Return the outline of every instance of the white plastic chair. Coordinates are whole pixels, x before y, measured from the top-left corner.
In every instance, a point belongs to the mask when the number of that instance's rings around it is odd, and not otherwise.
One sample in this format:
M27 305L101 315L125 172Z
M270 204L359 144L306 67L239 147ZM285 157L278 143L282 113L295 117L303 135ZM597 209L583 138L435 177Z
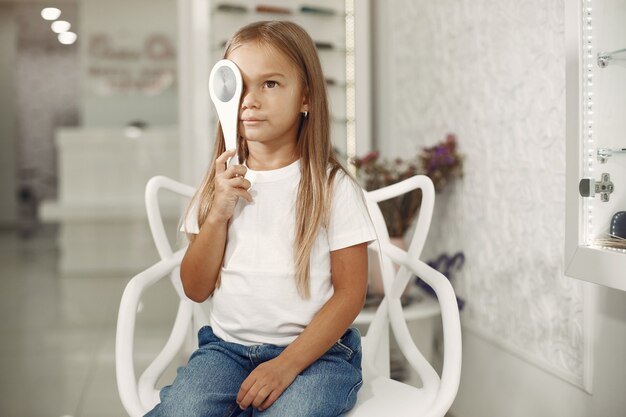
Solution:
M450 408L458 390L461 368L461 334L459 313L454 291L446 277L419 259L430 225L434 204L434 186L427 176L415 176L399 183L371 192L365 192L368 208L378 235L379 245L374 244L374 249L378 249L384 287L386 295L378 308L363 340L363 385L358 395L357 405L346 415L350 417L376 417L396 415L422 417L443 417ZM116 340L116 368L118 388L122 403L131 417L142 416L159 402L156 382L181 348L190 330L194 333L208 321L201 305L188 300L182 290L179 274L179 268L185 249L174 252L168 242L158 206L157 194L160 189L167 189L188 198L194 193L193 188L164 177L154 177L147 183L146 202L149 223L161 260L131 279L123 294L119 311ZM142 292L165 276L169 276L180 297L178 312L171 334L162 351L137 380L135 376L133 354L135 320ZM414 273L435 289L440 306L444 341L443 367L440 377L416 346L411 338L399 299ZM377 203L419 188L422 190L422 203L414 232L407 251L402 250L390 242L383 217ZM390 379L389 326L393 332L399 348L422 381L422 387L418 388ZM400 266L396 273L394 264Z

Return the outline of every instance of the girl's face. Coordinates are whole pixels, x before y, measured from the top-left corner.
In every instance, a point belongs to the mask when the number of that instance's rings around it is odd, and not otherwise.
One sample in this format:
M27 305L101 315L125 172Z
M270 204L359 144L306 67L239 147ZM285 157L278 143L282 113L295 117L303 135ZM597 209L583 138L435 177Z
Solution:
M255 142L272 147L286 145L291 146L295 143L300 121L301 113L308 110L302 84L293 65L288 61L286 57L273 48L254 43L247 43L238 47L229 54L228 59L232 60L240 69L243 80L243 88L241 104L239 115L239 134L248 141L249 148Z

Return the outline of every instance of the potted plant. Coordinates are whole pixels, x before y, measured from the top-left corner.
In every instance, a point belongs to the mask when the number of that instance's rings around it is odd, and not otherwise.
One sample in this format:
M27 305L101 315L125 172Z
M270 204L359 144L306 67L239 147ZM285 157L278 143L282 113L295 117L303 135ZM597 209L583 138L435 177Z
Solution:
M356 169L356 177L360 184L365 190L370 191L399 182L412 176L421 174L430 177L433 182L436 192L442 192L450 182L457 178L461 178L463 174L463 156L457 152L457 140L455 134L448 134L444 140L430 147L423 147L414 158L407 160L396 158L392 160L381 159L379 151L373 151L360 158L355 158L352 162ZM413 222L421 204L421 190L416 190L398 197L379 203L392 243L404 248L403 237ZM373 275L369 290L376 295L382 295L383 291L379 268L376 264L372 268Z

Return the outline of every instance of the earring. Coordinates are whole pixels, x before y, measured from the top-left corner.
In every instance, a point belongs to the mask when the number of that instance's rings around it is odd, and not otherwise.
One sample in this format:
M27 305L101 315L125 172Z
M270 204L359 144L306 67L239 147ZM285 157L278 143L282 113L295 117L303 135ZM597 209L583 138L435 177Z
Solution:
M304 118L307 118L308 116L308 111L303 111L302 114Z

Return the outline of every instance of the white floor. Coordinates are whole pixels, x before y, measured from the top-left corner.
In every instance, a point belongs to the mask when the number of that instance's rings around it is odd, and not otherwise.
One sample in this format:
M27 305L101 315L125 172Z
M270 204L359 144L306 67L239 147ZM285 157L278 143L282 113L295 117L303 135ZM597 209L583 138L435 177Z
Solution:
M38 232L31 239L20 239L15 232L0 231L0 417L101 417L126 416L117 393L114 368L114 339L119 301L128 276L99 276L63 277L57 273L58 253L55 242L56 234L54 229L47 228ZM165 339L175 311L175 296L167 281L150 292L138 322L136 353L139 365L153 357ZM173 367L164 378L171 378L175 371Z

